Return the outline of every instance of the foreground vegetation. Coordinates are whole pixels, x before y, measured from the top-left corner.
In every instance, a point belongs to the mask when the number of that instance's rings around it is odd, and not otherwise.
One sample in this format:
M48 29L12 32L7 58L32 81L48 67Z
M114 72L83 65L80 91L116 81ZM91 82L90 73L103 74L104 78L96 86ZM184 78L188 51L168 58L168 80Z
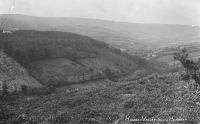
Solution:
M127 124L132 123L126 118L135 119L141 119L144 117L154 119L185 119L176 123L187 124L197 124L200 120L199 116L200 110L200 100L199 98L200 92L197 92L187 87L187 82L181 79L179 81L178 74L180 73L172 73L170 74L159 75L158 77L150 76L143 78L139 80L126 82L111 82L107 80L100 82L92 82L99 84L96 86L85 86L63 87L56 90L58 92L43 96L21 96L15 101L9 102L11 103L4 104L4 120L2 117L1 123L20 123L18 124L28 123L63 124L69 123L70 124L109 124L113 123L120 124ZM166 123L168 124L172 122L158 122L161 123ZM138 124L143 122L133 122ZM149 122L153 124L156 122Z

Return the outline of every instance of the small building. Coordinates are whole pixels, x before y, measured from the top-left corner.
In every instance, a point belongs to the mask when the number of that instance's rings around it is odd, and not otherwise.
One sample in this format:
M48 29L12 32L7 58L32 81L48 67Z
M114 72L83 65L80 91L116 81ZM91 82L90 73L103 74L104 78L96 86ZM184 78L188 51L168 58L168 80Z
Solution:
M146 55L148 56L146 57L154 58L152 57L157 57L157 55L150 53Z
M9 30L3 30L2 33L5 34L11 34L13 32Z

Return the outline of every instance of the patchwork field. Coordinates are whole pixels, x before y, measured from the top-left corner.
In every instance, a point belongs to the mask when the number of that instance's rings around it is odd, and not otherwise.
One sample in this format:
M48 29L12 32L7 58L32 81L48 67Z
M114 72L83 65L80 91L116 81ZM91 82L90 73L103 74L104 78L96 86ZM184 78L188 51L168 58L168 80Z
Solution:
M200 50L199 43L192 43L194 44L182 45L172 48L168 48L168 46L166 49L166 47L156 51L159 51L157 52L153 52L149 54L156 56L154 57L150 58L159 62L164 62L169 64L169 66L170 64L171 66L174 61L173 57L173 53L174 53L179 50L181 49L179 48L186 48L189 54L189 57L187 58L190 58L195 61L198 61L198 58L200 58Z

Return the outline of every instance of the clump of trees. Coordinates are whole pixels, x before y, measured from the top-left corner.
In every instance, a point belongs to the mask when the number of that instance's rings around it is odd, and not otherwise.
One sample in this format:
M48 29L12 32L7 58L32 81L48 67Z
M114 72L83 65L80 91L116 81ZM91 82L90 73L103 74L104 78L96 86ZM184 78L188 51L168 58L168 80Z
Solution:
M31 62L48 59L61 58L67 58L75 61L77 59L95 57L97 56L99 52L98 50L101 49L108 49L108 44L101 42L95 40L89 37L83 36L76 34L63 32L49 31L42 32L40 31L15 31L10 35L6 35L0 34L0 48L2 49L8 54L15 59L21 64L24 66L28 66Z
M114 76L111 69L110 68L106 68L103 72L107 79L108 79L115 82L117 81L114 77Z
M198 60L199 61L194 61L190 59L189 60L189 55L186 49L184 48L179 51L174 53L174 60L180 61L183 66L186 70L186 76L189 77L185 79L189 79L191 77L195 80L198 85L200 86L200 61Z
M176 60L180 61L182 65L183 65L187 72L195 72L199 70L199 62L195 62L195 61L189 59L188 57L189 55L186 49L184 48L179 52L174 53L174 60Z

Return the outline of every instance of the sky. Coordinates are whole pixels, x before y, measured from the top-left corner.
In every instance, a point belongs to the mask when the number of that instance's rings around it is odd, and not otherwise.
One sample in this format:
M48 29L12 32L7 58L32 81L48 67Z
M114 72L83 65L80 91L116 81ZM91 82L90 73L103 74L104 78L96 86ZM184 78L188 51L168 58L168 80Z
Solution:
M0 0L0 14L23 14L36 16L47 17L72 17L91 18L108 20L119 21L131 22L140 23L150 23L173 24L196 25L200 26L200 0Z

